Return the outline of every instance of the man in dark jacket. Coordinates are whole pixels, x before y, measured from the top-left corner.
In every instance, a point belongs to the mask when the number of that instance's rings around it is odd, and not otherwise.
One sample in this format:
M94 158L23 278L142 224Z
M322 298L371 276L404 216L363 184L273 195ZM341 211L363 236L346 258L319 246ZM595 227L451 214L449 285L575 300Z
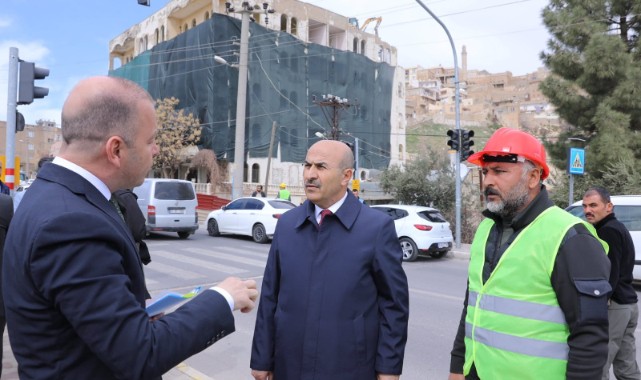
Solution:
M637 294L632 284L635 259L635 248L630 233L623 223L616 219L609 193L604 187L592 187L583 195L583 208L586 219L595 226L599 237L609 244L609 252L608 256L611 266L609 281L612 288L608 309L609 329L609 347L608 360L603 370L603 379L608 379L611 365L617 379L640 379L641 375L636 360L635 332L638 320Z

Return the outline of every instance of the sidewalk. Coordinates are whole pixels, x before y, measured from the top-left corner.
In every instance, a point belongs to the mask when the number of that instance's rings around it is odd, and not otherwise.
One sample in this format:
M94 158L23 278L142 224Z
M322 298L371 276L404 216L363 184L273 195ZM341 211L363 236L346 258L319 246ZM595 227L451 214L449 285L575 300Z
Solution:
M452 257L458 259L462 259L469 260L470 254L470 248L471 244L467 244L461 243L461 247L459 248L454 247L447 255L447 257Z
M3 339L2 377L1 375L2 380L19 380L18 374L17 363L11 351L7 332L5 328ZM214 380L214 379L192 368L185 363L181 363L162 376L164 380Z

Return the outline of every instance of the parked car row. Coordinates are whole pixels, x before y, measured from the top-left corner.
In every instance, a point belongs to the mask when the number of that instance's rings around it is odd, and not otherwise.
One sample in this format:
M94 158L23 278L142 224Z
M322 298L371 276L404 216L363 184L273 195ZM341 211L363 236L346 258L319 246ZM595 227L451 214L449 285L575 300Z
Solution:
M380 211L392 217L403 253L403 261L415 261L419 255L428 255L434 258L442 258L453 246L453 238L450 225L437 209L419 206L397 205L373 205L372 208ZM207 218L207 230L210 236L218 236L222 234L232 234L250 236L256 243L267 243L273 236L278 218L285 212L297 206L286 200L271 198L241 197L231 202L219 210L212 211Z

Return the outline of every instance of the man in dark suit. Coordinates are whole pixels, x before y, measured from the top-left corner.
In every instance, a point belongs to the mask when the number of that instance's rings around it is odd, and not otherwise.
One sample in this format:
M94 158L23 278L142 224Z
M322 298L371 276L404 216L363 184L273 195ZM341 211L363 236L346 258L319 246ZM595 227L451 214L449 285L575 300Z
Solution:
M255 379L298 380L317 379L350 380L399 379L402 370L409 312L408 284L402 265L402 253L392 219L360 203L347 188L353 174L354 160L350 147L340 141L324 140L316 143L309 149L304 166L304 181L307 200L302 205L283 214L278 222L265 270L254 336L250 366Z
M115 190L139 186L152 166L153 155L157 154L155 109L151 97L135 83L119 78L95 77L81 81L72 91L62 109L62 130L63 144L58 156L40 170L12 221L7 237L2 278L11 347L18 362L20 379L156 379L180 362L234 331L233 310L250 311L257 295L254 282L229 277L216 287L202 293L176 311L158 319L150 319L145 310L145 283L141 264L132 234L109 198Z

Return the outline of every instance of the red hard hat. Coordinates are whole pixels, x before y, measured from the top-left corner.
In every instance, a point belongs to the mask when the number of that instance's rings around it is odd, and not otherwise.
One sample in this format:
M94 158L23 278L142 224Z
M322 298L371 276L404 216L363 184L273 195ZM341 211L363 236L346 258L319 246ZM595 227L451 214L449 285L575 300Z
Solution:
M483 166L483 156L487 155L491 156L514 155L521 156L541 167L543 171L541 179L547 178L549 174L549 168L546 162L546 153L543 144L535 137L525 132L515 129L504 127L499 129L490 137L482 151L475 153L469 157L467 161L478 166Z

